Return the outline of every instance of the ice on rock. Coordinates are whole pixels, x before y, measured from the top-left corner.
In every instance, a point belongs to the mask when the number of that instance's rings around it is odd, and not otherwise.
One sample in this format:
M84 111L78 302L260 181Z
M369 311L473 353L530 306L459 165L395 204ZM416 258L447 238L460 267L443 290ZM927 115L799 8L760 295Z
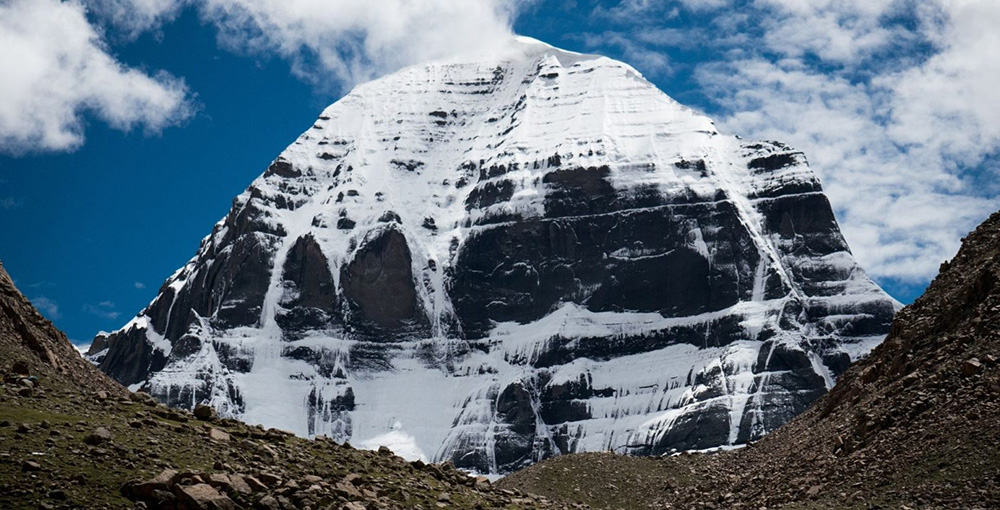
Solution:
M508 472L548 456L599 449L646 455L738 445L758 438L800 412L829 388L839 373L883 339L898 304L868 278L849 252L821 186L801 154L777 142L748 142L718 132L710 119L670 99L628 65L600 56L571 53L519 37L500 52L422 64L360 86L327 109L235 202L189 262L166 280L159 294L137 318L109 337L100 367L126 385L143 388L173 406L209 403L223 414L309 436L321 434L373 448L385 443L405 456L443 462L485 473Z

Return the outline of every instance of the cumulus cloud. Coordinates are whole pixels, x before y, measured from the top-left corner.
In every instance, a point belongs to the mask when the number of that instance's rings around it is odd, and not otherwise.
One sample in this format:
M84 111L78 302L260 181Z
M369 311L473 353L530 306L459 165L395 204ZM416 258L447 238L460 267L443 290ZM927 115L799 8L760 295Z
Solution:
M453 53L459 48L470 50L486 48L510 37L509 20L515 3L510 0L489 0L470 2L466 0L383 0L376 2L365 0L286 0L282 2L260 2L249 0L203 0L203 14L219 26L222 42L232 48L273 51L291 60L295 71L301 76L316 79L329 78L330 73L341 82L352 85L396 68Z
M340 90L404 66L452 54L457 50L472 51L488 48L509 38L511 21L519 6L532 0L358 0L91 0L98 18L103 22L131 34L154 28L162 21L171 18L188 5L197 8L203 20L217 26L220 44L233 51L258 55L277 55L288 60L299 77L326 88Z
M805 151L831 198L846 236L859 260L874 276L906 284L926 282L957 249L960 238L997 207L997 155L1000 150L1000 80L1000 4L989 0L937 0L925 2L898 0L757 0L738 2L731 8L700 16L687 1L659 2L624 0L615 8L599 13L637 41L652 30L680 30L709 49L715 59L695 65L693 76L708 98L723 130L749 137L780 140ZM666 27L669 23L648 14L676 7L695 25Z
M762 18L764 43L771 49L789 57L799 58L811 54L828 63L848 63L879 50L900 39L907 39L907 29L886 22L884 15L904 8L898 0L758 0L754 6L771 15Z
M182 81L164 73L153 75L125 66L110 56L99 34L86 19L84 6L75 0L11 0L0 3L0 71L4 78L0 82L0 153L17 154L34 151L58 151L75 149L84 142L85 114L90 114L117 129L126 131L139 127L151 132L156 132L187 117L191 113L186 101L187 89Z
M163 23L173 19L191 1L187 0L86 0L88 9L95 15L117 28L125 37L135 37L145 31L158 28Z
M889 135L902 144L940 155L966 166L979 165L1000 146L1000 90L996 85L1000 77L1000 23L1000 4L986 0L948 0L941 4L946 17L942 24L934 14L925 20L923 33L941 49L922 64L878 79L875 85L892 90Z
M621 53L622 58L645 75L651 77L668 76L671 71L671 65L667 54L652 47L650 43L616 31L609 31L601 33L584 33L574 37L590 47L614 47ZM679 41L674 41L666 34L650 34L649 37L656 39L652 46L671 45L678 45Z

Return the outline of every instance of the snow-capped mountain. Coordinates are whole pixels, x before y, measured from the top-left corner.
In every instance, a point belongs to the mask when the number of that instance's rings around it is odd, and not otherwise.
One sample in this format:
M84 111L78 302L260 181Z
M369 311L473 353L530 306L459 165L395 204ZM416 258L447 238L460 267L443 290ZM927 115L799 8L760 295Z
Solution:
M387 444L402 454L492 473L509 472L544 457L569 452L604 450L644 454L735 445L756 439L790 419L830 388L847 365L882 340L899 305L868 278L849 252L827 199L801 153L774 142L748 142L718 132L710 119L671 100L626 63L564 51L520 37L498 53L428 63L360 86L331 106L242 193L190 261L169 278L149 306L123 328L94 344L103 349L101 368L124 384L147 389L160 400L182 407L206 401L224 414L306 435L325 435L357 445Z

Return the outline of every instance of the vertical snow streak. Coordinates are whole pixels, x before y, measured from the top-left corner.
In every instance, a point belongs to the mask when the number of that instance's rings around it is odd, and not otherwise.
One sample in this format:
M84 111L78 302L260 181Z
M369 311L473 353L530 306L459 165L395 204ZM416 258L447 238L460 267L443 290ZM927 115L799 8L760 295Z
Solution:
M763 252L759 252L759 256L760 258L755 273L752 294L752 301L759 302L764 300L766 281L766 270L768 266L767 253Z
M708 149L713 167L712 176L723 190L736 208L741 222L749 232L763 258L765 254L770 266L780 277L792 296L799 299L803 298L786 269L780 262L781 258L772 244L767 242L764 234L762 215L748 198L748 191L736 179L746 179L747 165L743 158L733 158L741 151L737 140L719 136L714 138Z

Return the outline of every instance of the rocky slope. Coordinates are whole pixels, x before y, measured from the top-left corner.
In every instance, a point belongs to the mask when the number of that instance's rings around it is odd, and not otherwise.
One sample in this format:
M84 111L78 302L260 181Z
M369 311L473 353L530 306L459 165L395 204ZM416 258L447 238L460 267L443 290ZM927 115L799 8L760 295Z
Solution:
M83 359L77 350L62 332L55 328L52 323L43 317L15 286L0 262L0 351L4 370L5 382L17 387L26 397L35 393L35 380L28 377L56 380L65 385L74 385L94 391L103 391L111 395L124 396L127 391Z
M211 405L224 416L370 446L386 444L407 457L446 461L481 472L508 472L554 454L608 449L642 455L742 444L778 427L822 395L851 361L884 339L897 304L868 279L849 251L818 181L800 153L779 143L749 142L720 134L709 119L672 101L627 65L602 57L569 53L532 40L516 39L503 52L425 64L361 86L329 108L238 198L189 262L168 279L150 305L123 328L94 342L104 372L173 406Z
M996 213L966 238L959 253L946 264L922 297L897 315L890 336L865 359L848 369L835 387L804 414L749 448L713 456L699 455L650 460L643 465L634 459L612 456L568 456L529 469L503 480L506 486L527 489L573 501L584 501L600 506L619 507L621 503L594 489L612 484L632 501L629 507L688 508L926 508L1000 508L1000 310L1000 213Z
M29 398L13 395L8 387L0 387L0 509L146 508L167 510L284 509L329 509L342 510L431 508L482 509L572 508L576 505L555 503L543 497L494 488L487 480L472 478L452 467L408 462L385 451L358 450L321 438L306 441L281 431L247 426L232 420L198 419L190 412L168 408L139 393L134 399L102 398L70 388L56 389L41 381L46 392Z
M298 438L289 433L217 418L209 407L196 408L195 413L169 408L143 393L132 394L85 362L62 334L38 314L0 267L0 372L5 376L0 384L0 509L146 508L168 510L195 510L251 508L264 510L315 509L357 510L419 508L533 509L573 507L515 491L495 489L487 480L472 478L450 466L407 462L388 451L357 450L321 437L313 441Z

